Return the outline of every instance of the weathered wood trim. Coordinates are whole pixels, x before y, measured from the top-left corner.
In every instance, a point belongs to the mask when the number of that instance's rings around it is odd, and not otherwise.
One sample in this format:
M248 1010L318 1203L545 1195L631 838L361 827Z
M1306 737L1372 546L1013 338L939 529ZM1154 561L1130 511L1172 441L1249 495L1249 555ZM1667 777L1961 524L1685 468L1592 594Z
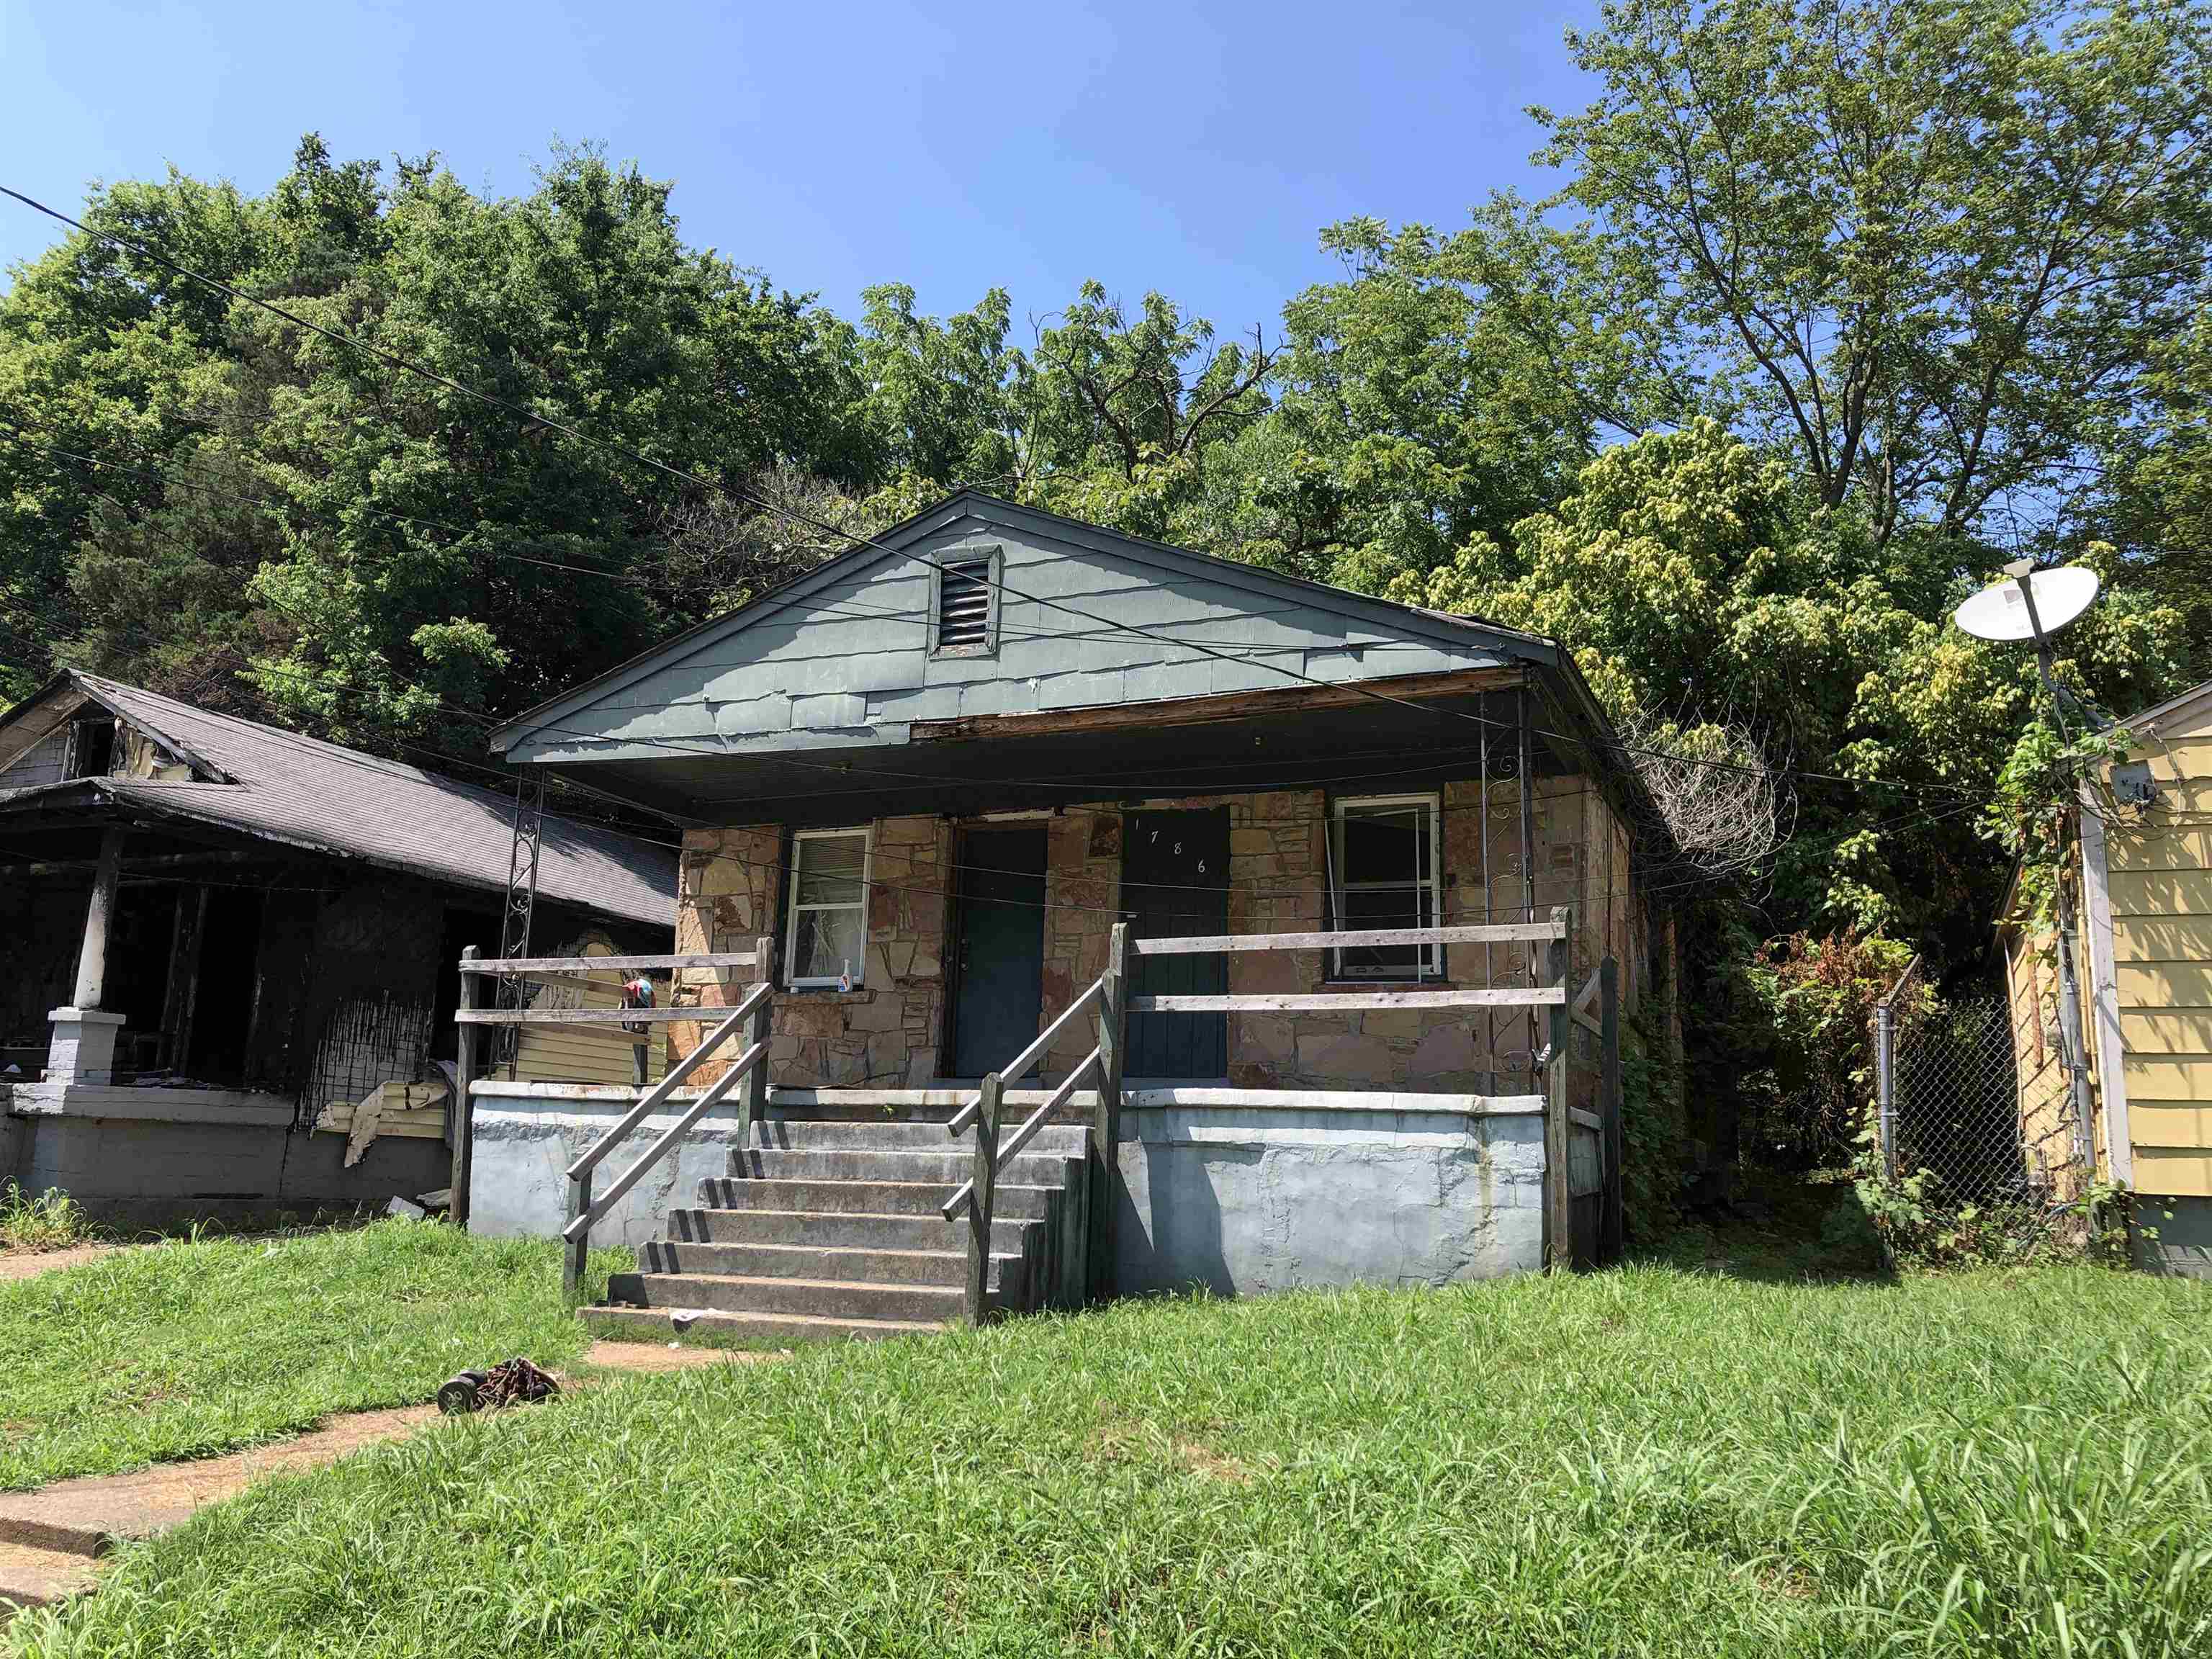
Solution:
M462 960L459 966L461 973L481 975L531 974L538 972L587 974L609 971L725 968L757 968L762 956L757 949L752 952L643 956L620 956Z
M1530 1116L1542 1114L1547 1098L1541 1095L1482 1096L1474 1094L1267 1088L1253 1089L1196 1085L1125 1090L1123 1104L1130 1109L1251 1109L1407 1115L1437 1114L1468 1116Z
M1571 1107L1568 1111L1568 1117L1572 1125L1602 1135L1604 1129L1604 1120L1598 1115L1582 1109Z
M2118 1006L2106 826L2094 799L2085 798L2079 806L2084 898L2082 925L2089 962L2089 1000L2094 1028L2110 1179L2132 1188L2134 1171L2130 1106L2124 1068L2125 1048Z
M1558 999L1548 1017L1548 1055L1544 1067L1547 1089L1545 1189L1547 1199L1546 1260L1555 1269L1572 1266L1571 1186L1570 1174L1571 1119L1569 1087L1571 1048L1571 1026L1564 982L1571 969L1571 943L1564 936L1549 945L1548 973L1559 982ZM1564 906L1553 911L1555 918L1565 916Z
M464 1017L476 1011L480 981L466 970L477 957L477 947L471 945L464 951L459 988L456 1085L447 1107L451 1152L449 1213L455 1225L466 1232L469 1222L472 1124L478 1038L473 1025Z
M1567 993L1561 985L1533 988L1474 988L1446 990L1206 994L1166 994L1130 997L1126 1000L1130 1012L1344 1012L1481 1006L1564 1005Z
M769 983L759 984L707 1035L702 1042L667 1071L660 1083L646 1094L628 1114L568 1167L567 1174L572 1182L581 1179L662 1103L673 1096L681 1081L720 1049L741 1024L769 1002L773 994ZM687 1011L696 1018L701 1011Z
M464 1024L572 1025L599 1027L628 1024L709 1023L725 1011L716 1007L613 1008L465 1009L456 1012L456 1022Z
M1024 714L968 716L913 723L909 738L914 744L1099 733L1159 726L1200 725L1347 707L1375 697L1421 700L1510 688L1521 681L1517 669L1492 667L1452 670L1324 686L1288 685L1281 688L1110 705L1097 705Z
M1344 930L1214 936L1186 936L1133 941L1132 953L1141 956L1277 951L1297 951L1396 945L1443 945L1547 941L1560 937L1557 922L1467 925L1396 929Z

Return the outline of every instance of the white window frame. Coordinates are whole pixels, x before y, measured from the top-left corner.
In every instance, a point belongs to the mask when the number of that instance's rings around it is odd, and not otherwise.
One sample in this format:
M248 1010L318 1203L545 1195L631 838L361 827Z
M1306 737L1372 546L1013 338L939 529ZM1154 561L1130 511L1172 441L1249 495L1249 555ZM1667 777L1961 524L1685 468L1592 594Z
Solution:
M784 954L787 988L842 988L840 975L799 976L793 971L797 963L796 939L801 911L860 909L861 919L861 960L854 964L848 984L857 989L863 984L867 939L867 915L871 890L872 853L872 823L850 827L793 831L791 865L787 892ZM805 844L811 841L851 838L858 835L864 842L859 903L800 903L798 896Z
M1340 866L1346 846L1346 819L1355 813L1379 808L1419 808L1426 810L1430 857L1427 872L1415 877L1416 895L1426 894L1423 926L1441 926L1443 892L1442 867L1442 798L1440 791L1403 794L1340 798L1331 805L1332 842L1329 877L1335 927L1346 929L1345 897L1351 891L1402 888L1402 883L1351 882ZM1389 980L1406 978L1404 969L1346 965L1342 947L1333 951L1332 977L1346 980ZM1444 974L1443 946L1431 944L1420 948L1422 954L1412 974L1416 980L1441 979Z

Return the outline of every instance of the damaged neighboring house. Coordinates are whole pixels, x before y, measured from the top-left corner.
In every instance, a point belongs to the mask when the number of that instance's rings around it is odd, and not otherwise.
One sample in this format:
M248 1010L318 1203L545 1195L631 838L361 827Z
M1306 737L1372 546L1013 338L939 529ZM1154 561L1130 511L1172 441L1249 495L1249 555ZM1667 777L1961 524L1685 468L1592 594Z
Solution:
M451 1169L448 1080L463 950L499 951L513 847L514 802L501 793L82 673L64 672L0 719L0 1184L62 1188L94 1212L135 1216L376 1202L446 1187ZM667 948L672 935L677 855L671 847L549 816L544 820L532 938L573 957ZM524 1035L519 1062L580 1082L630 1081L631 1049L611 1031L595 1042L570 1034ZM613 1005L620 994L611 974L565 994Z

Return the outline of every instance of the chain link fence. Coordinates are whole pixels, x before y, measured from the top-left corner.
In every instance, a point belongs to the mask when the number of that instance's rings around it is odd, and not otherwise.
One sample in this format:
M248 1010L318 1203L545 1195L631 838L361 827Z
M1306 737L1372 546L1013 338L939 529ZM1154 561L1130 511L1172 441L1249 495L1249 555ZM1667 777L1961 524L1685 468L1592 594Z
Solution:
M2013 1009L2002 994L1941 996L1925 982L1917 957L1876 1008L1874 1030L1880 1150L1890 1182L1911 1186L1918 1201L1934 1213L1971 1217L2016 1234L2042 1231L2081 1186L2084 1154L2062 1082L2051 1088L2040 1072L2022 1087Z

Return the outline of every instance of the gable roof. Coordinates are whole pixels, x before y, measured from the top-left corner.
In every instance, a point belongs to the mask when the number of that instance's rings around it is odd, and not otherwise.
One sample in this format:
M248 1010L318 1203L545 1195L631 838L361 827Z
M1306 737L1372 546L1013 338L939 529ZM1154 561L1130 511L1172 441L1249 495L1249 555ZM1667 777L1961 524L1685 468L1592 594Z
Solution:
M1565 677L1578 712L1603 729L1603 718L1566 651L1545 636L1450 613L1410 606L1099 526L971 489L963 489L737 608L679 633L650 650L515 716L490 734L493 752L504 753L533 733L784 611L880 562L927 562L907 550L965 518L1010 529L1025 528L1060 542L1160 568L1164 572L1337 615L1402 638L1430 641L1457 652L1475 647L1553 670ZM1009 584L1008 598L1028 597Z
M512 849L512 799L498 792L78 672L69 670L0 719L0 763L45 732L34 724L40 712L57 725L88 698L191 765L190 781L110 776L9 791L0 771L0 805L64 787L94 791L145 809L473 888L505 892ZM673 927L678 858L674 848L547 813L542 824L538 892L543 899L653 926Z
M2212 680L2205 681L2161 703L2116 721L2118 726L2136 738L2162 738L2172 736L2177 730L2188 730L2198 718L2212 714Z

